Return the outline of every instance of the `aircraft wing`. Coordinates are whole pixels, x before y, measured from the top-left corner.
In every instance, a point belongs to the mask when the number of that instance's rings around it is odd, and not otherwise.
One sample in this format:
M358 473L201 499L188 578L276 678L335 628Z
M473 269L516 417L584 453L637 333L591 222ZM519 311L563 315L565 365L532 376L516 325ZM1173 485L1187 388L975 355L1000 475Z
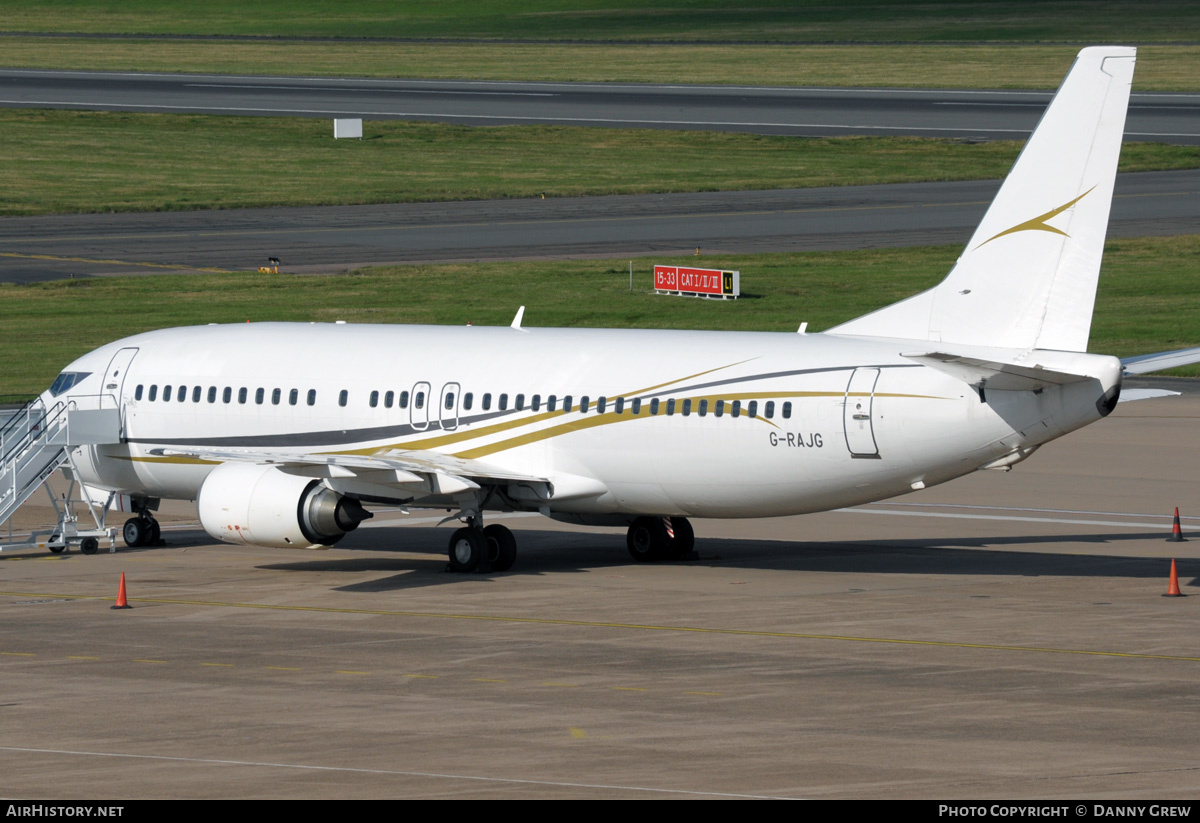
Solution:
M182 456L219 462L241 462L275 466L286 473L325 480L329 487L342 493L378 496L450 496L486 486L503 486L511 498L531 502L602 495L608 488L593 478L557 473L553 478L510 471L482 461L463 459L429 450L389 450L370 455L326 453L302 454L248 449L195 447L151 449L151 455Z
M1200 346L1186 349L1155 353L1124 358L1121 361L1125 375L1143 374L1192 364L1200 362Z

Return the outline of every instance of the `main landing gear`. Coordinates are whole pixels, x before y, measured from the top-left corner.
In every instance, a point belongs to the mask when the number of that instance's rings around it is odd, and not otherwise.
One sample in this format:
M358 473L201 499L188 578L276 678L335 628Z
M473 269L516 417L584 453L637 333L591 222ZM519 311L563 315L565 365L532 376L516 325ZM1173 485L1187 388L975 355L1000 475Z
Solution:
M516 540L511 531L502 525L494 524L481 528L480 517L469 517L467 526L458 529L452 534L449 544L449 570L462 573L476 572L504 572L512 568L517 554Z
M158 522L151 516L144 511L138 515L126 521L123 527L122 534L125 544L130 547L140 547L150 545L156 545L160 544L161 531Z
M675 560L696 559L694 532L688 520L682 517L646 517L638 517L630 526L627 535L627 544L630 555L638 562L651 562L663 560Z

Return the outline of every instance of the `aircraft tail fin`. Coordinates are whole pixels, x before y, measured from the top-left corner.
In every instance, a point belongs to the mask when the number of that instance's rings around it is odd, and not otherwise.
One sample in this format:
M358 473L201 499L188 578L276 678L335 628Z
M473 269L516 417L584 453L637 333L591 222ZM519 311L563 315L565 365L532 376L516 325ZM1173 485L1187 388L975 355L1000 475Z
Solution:
M1093 47L1082 50L952 271L936 288L830 329L828 333L913 339L984 346L1086 351L1137 49L1130 47Z

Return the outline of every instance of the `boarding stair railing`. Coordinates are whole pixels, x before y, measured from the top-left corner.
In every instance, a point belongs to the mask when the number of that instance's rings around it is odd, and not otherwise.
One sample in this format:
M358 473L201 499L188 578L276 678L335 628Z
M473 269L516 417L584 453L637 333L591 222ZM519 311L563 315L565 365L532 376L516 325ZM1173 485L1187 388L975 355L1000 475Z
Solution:
M48 408L40 398L25 404L0 430L0 527L8 523L10 538L12 534L11 519L19 507L44 485L59 519L58 528L49 532L33 534L33 545L49 547L53 551L62 551L72 540L85 541L89 538L109 537L111 544L116 532L105 527L102 520L97 521L97 530L80 530L75 525L77 519L68 505L60 506L46 483L58 468L67 466L72 492L76 484L70 452L77 446L122 442L120 411L116 408L79 409L76 403L56 403ZM85 503L96 512L84 489ZM82 543L87 548L94 548L94 543Z

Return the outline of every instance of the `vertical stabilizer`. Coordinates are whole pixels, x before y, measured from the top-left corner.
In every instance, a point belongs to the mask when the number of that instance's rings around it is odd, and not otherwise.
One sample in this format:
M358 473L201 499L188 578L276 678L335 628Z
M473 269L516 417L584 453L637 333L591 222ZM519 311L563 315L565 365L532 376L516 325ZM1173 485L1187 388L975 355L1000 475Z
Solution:
M829 333L904 338L983 346L1086 351L1136 53L1132 47L1095 47L1082 50L951 273L936 288L831 329Z

